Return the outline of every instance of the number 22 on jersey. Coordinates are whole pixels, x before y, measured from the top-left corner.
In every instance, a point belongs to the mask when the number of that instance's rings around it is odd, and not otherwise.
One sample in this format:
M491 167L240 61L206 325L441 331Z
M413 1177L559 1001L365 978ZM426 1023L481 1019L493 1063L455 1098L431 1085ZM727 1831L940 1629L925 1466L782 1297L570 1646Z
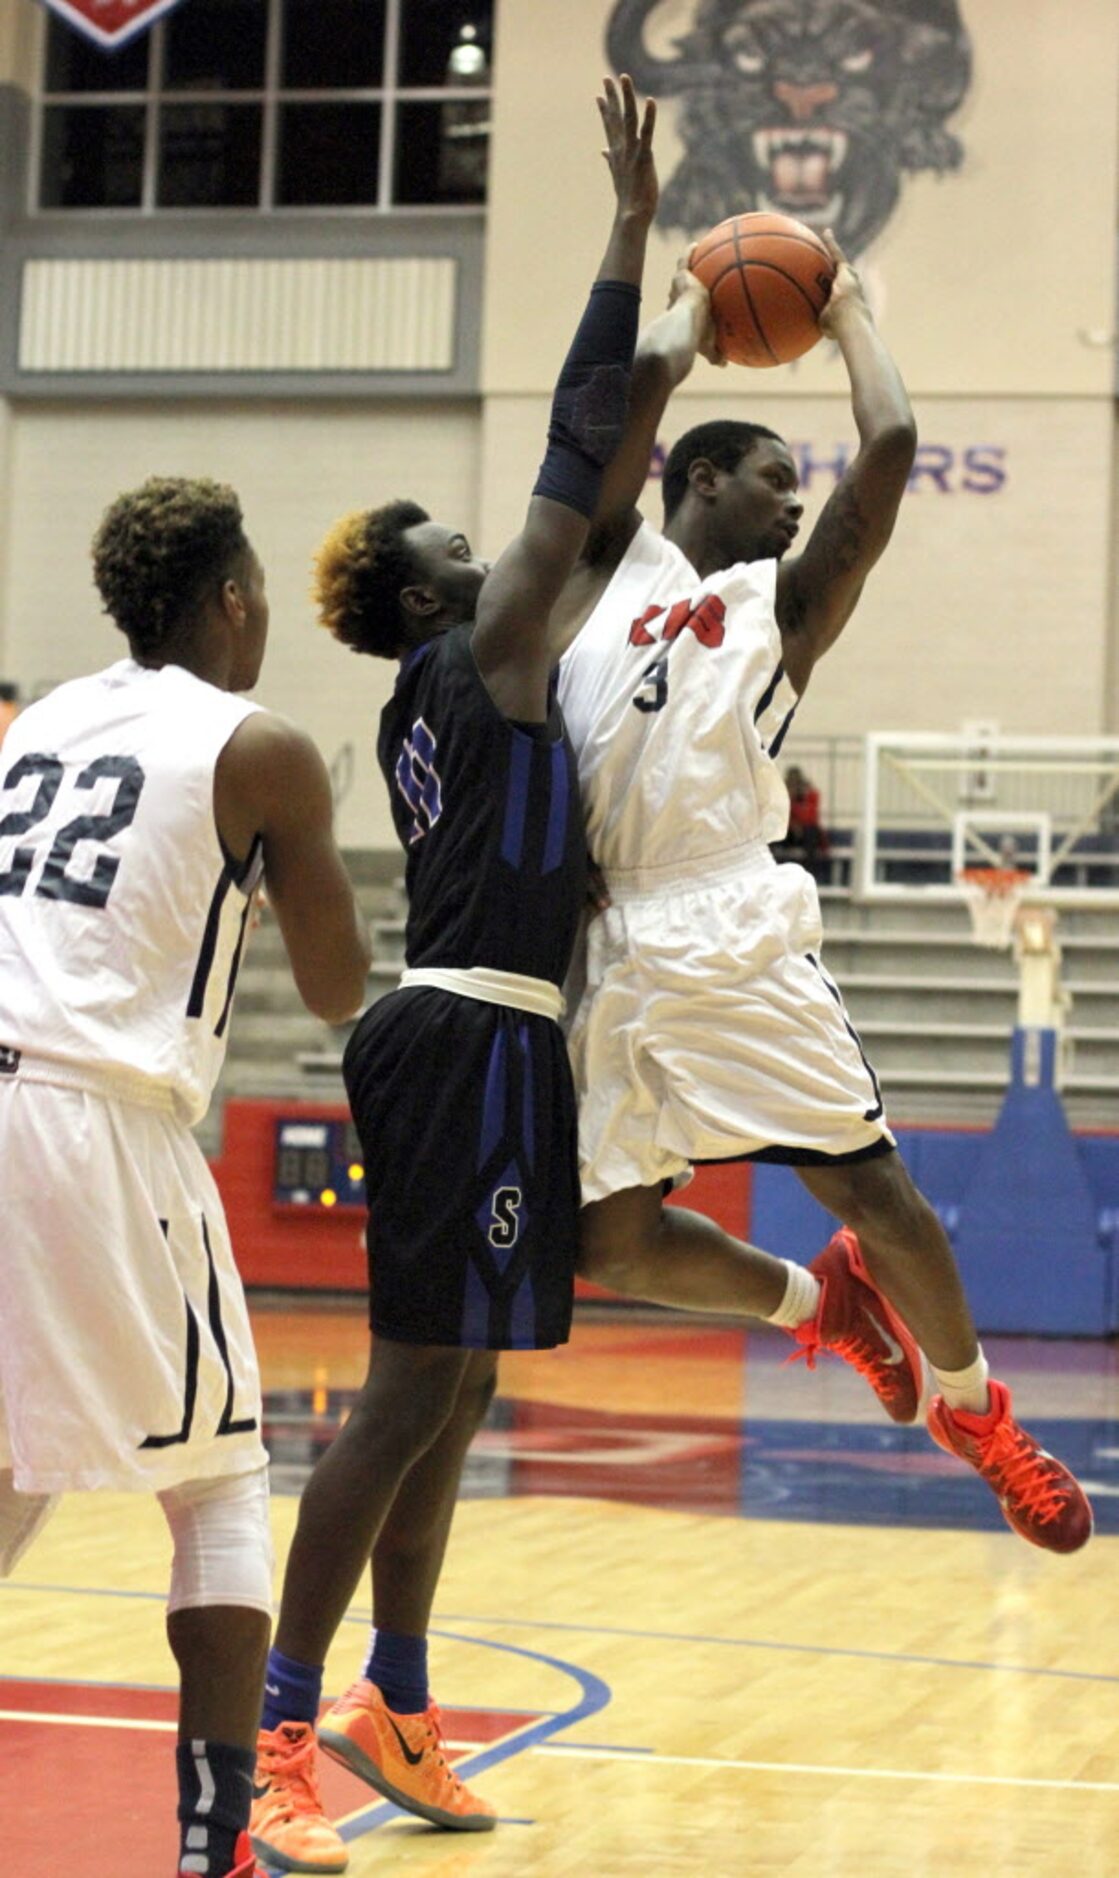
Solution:
M103 846L133 822L145 779L140 763L128 755L98 757L75 776L73 789L89 791L105 778L116 781L111 805L99 813L79 813L57 831L34 890L37 897L95 908L105 908L120 865L120 855L98 853L91 873L85 876L70 871L77 846L90 842ZM2 791L14 791L32 777L38 777L36 792L27 808L13 810L0 817L0 839L24 836L49 818L65 781L65 767L57 756L34 753L20 758L3 778ZM19 896L27 889L34 865L36 848L16 845L6 868L0 870L0 896Z

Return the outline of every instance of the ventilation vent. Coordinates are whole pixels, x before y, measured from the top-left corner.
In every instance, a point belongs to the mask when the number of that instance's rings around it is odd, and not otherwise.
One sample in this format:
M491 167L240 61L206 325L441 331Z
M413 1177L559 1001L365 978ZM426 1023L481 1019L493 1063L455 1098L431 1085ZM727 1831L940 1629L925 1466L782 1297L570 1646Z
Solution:
M448 371L453 367L456 263L452 258L309 260L34 260L23 269L19 364L25 372L265 372Z

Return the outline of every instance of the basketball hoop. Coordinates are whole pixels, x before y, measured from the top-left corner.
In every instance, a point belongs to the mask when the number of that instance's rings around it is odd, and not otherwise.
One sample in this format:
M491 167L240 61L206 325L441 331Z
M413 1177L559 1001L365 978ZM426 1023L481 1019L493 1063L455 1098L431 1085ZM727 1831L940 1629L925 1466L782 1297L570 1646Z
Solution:
M960 869L957 879L969 909L974 943L994 949L1009 949L1013 942L1016 918L1024 893L1032 878L1030 873L1017 869L985 866Z

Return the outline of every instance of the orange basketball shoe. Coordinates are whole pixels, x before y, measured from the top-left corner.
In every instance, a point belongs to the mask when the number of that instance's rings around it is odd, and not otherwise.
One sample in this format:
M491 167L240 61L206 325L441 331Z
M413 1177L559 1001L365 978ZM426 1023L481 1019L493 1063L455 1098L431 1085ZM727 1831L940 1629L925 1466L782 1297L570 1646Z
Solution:
M320 1720L319 1738L322 1749L395 1804L444 1828L467 1831L493 1830L498 1820L495 1810L465 1786L447 1761L440 1712L434 1704L419 1714L399 1714L388 1709L378 1686L359 1678Z
M950 1409L940 1394L934 1397L928 1410L928 1429L939 1447L971 1464L991 1488L1010 1527L1028 1542L1059 1553L1072 1553L1086 1544L1093 1531L1093 1518L1090 1502L1072 1473L1045 1450L1012 1417L1010 1391L1005 1384L992 1379L988 1384L992 1409L985 1417Z
M284 1722L274 1731L261 1730L258 1736L256 1775L250 1821L251 1847L260 1860L287 1873L341 1874L349 1864L345 1845L323 1812L316 1773L314 1728L308 1722Z
M821 1297L816 1316L790 1333L802 1347L790 1361L804 1354L811 1369L821 1348L843 1358L867 1380L892 1420L901 1424L917 1421L926 1377L925 1359L908 1329L874 1283L865 1265L856 1235L850 1228L841 1227L808 1268L821 1283Z

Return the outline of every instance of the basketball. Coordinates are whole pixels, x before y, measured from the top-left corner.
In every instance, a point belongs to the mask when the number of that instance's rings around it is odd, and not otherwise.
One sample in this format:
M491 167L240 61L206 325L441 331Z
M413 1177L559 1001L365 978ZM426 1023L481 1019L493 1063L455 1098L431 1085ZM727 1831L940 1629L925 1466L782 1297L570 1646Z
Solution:
M757 212L733 216L714 227L694 246L688 266L709 290L719 346L727 361L760 369L789 362L808 352L821 336L818 319L827 301L836 267L822 240L804 223L783 214Z

